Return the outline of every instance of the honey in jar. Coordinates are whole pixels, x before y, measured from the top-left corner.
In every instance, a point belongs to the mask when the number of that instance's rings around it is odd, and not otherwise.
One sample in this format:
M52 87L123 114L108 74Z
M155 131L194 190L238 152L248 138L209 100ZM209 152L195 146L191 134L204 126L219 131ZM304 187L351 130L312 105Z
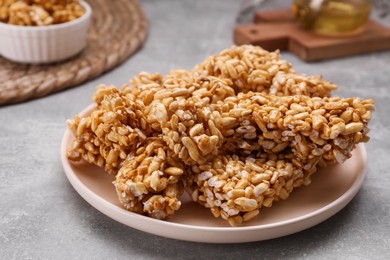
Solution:
M300 24L304 28L319 34L336 36L341 35L352 35L357 34L363 31L368 21L371 11L372 5L370 0L294 0L293 10Z

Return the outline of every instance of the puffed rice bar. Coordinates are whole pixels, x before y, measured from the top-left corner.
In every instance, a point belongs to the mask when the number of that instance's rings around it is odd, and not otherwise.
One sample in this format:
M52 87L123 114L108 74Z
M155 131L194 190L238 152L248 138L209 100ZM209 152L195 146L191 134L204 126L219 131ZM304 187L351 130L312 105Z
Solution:
M180 208L181 203L179 199L184 190L184 185L182 175L185 174L184 165L180 162L171 157L171 153L160 138L149 138L146 142L136 150L130 153L118 173L114 182L119 200L126 209L130 211L142 214L146 214L154 218L160 219L164 219L171 215Z

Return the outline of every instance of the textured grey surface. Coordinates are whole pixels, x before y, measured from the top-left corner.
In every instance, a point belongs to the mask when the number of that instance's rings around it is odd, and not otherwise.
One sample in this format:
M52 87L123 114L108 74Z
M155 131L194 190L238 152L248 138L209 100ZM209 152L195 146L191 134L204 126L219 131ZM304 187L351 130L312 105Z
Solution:
M389 174L390 162L388 158L390 150L390 52L384 52L309 64L304 63L291 54L285 53L284 57L293 63L297 70L309 74L323 74L325 78L340 85L339 96L349 96L372 97L376 99L377 109L371 124L371 142L367 145L368 157L368 174L361 190L352 202L338 214L321 224L296 234L268 241L230 245L219 245L183 242L150 235L125 226L105 216L86 203L74 190L65 177L59 158L60 142L65 129L65 120L85 108L91 101L90 97L98 83L123 84L133 75L141 71L160 72L165 73L174 68L190 68L207 56L232 45L232 29L240 1L189 1L156 1L142 1L151 22L150 36L144 48L123 65L95 80L78 87L37 100L0 108L0 259L71 259L75 258L88 259L126 258L141 259L180 259L217 258L224 259L253 258L362 259L390 259L390 185Z

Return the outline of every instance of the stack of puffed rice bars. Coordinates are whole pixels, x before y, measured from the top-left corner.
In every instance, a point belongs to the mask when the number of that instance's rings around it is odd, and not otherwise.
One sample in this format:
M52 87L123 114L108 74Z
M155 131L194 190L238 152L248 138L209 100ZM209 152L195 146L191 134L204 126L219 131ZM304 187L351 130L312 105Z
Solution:
M357 143L369 141L367 124L374 109L374 100L370 99L331 97L331 91L336 89L336 85L325 81L320 77L297 74L289 63L281 58L279 52L268 52L259 47L245 45L235 46L207 59L191 71L181 70L172 71L168 75L141 73L120 89L114 86L99 86L93 98L97 106L89 116L77 116L67 124L74 136L74 141L68 152L68 158L73 161L83 160L104 168L108 173L117 175L114 184L119 200L127 210L159 219L166 219L181 207L180 197L185 190L194 201L209 209L214 216L224 218L234 227L257 216L261 207L271 207L274 202L287 199L294 188L310 184L311 175L320 167L343 163L350 156Z

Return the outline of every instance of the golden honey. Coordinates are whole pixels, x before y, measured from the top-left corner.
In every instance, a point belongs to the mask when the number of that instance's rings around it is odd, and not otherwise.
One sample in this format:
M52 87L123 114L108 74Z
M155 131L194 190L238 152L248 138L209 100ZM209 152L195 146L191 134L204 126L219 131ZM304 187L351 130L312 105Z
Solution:
M301 26L316 33L326 35L351 35L359 33L363 31L368 21L371 11L372 5L370 0L295 0L293 6L293 10Z

